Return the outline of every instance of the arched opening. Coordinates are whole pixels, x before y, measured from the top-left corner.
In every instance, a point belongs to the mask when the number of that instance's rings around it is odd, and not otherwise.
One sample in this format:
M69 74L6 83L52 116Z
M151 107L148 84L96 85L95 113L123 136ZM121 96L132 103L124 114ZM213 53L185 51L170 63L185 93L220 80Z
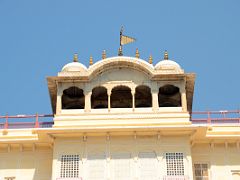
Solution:
M100 87L96 87L92 90L91 101L91 108L94 109L101 109L108 108L108 100L107 89L105 87L99 86Z
M111 94L111 108L132 108L132 98L131 89L129 87L123 86L118 86L114 88L113 87Z
M78 88L78 87L73 86L73 87L68 88L63 91L62 100L62 109L84 109L85 103L85 98L83 92L83 90Z
M178 87L177 87L173 85L166 85L164 86L159 88L159 92L158 97L159 107L180 107L181 105L181 95Z
M135 106L136 108L141 107L152 107L152 98L151 89L147 86L142 85L137 87L136 86L135 93Z

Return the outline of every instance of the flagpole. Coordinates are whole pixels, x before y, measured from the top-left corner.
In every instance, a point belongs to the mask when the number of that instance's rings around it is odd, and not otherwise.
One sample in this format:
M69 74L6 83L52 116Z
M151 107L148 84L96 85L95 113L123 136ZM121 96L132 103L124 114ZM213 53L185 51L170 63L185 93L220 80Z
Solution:
M120 46L122 46L121 42L123 30L123 26L122 25L120 32Z
M123 56L123 48L122 50L123 46L123 45L131 43L137 40L135 38L124 35L123 34L123 30L124 30L122 25L120 32L120 46L118 52L118 56Z
M122 40L123 27L122 25L120 32L120 48L119 46L118 56L122 56L123 55L122 50L122 42L121 44Z

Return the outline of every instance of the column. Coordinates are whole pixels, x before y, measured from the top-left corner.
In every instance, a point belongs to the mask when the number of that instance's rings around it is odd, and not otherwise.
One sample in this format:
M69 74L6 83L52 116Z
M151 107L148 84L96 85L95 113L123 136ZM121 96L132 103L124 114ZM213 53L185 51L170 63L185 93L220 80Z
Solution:
M89 91L83 94L85 94L85 112L91 112L91 97L92 93L93 92Z
M133 89L131 90L132 98L132 110L135 111L135 89Z
M158 111L159 107L158 98L158 90L153 90L151 91L152 95L152 107L153 111Z
M110 112L111 106L111 89L109 88L107 89L108 99L108 112Z
M62 91L58 89L57 98L56 110L56 114L60 114L62 109L62 99L63 91Z
M181 98L181 102L183 111L186 112L187 112L187 100L185 86L184 88L180 88Z

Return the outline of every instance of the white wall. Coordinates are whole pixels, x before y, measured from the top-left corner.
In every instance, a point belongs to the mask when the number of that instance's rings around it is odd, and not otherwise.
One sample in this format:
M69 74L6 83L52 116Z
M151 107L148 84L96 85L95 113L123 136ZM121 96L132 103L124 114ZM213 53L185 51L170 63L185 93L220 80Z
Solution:
M143 136L139 135L133 136L109 136L109 141L107 136L91 137L87 137L85 142L82 137L71 139L57 138L55 142L54 153L53 176L52 180L56 180L60 175L60 161L61 155L68 154L79 154L81 158L79 173L81 178L89 180L110 179L147 179L157 179L165 175L166 170L164 153L169 152L180 152L184 153L185 175L188 175L191 180L192 174L191 152L189 144L189 137L185 136L181 137L162 137L158 138L157 135L147 135Z
M2 180L4 180L4 177L16 177L16 180L49 180L51 179L52 165L52 151L50 150L31 151L27 151L19 152L19 150L15 150L17 151L6 152L4 153L0 153L0 176Z

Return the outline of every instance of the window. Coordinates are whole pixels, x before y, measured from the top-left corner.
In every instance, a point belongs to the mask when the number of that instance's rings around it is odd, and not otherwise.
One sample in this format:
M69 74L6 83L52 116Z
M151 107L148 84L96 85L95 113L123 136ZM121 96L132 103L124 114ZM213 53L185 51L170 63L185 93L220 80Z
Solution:
M194 168L195 180L207 180L209 179L208 176L209 178L208 173L208 164L204 163L205 164L201 163L196 163L195 165L194 163Z
M84 109L85 103L85 97L83 93L83 90L78 88L78 87L73 86L73 87L68 88L63 91L62 100L62 109Z
M181 95L178 87L177 87L173 85L166 85L159 88L159 92L158 97L159 107L180 107L181 105Z
M135 106L136 108L141 107L152 107L152 98L151 89L147 86L142 85L137 87L136 86L135 95Z
M100 87L96 87L92 90L91 101L91 105L92 109L101 109L108 108L108 100L107 89L104 87L98 86Z
M166 153L166 162L167 172L167 176L183 176L184 174L184 166L183 157L183 153Z
M132 108L132 96L131 89L129 87L125 86L117 86L112 89L111 98L111 108Z
M79 176L79 164L80 156L78 155L62 155L61 160L61 166L60 177L63 178L75 178Z

